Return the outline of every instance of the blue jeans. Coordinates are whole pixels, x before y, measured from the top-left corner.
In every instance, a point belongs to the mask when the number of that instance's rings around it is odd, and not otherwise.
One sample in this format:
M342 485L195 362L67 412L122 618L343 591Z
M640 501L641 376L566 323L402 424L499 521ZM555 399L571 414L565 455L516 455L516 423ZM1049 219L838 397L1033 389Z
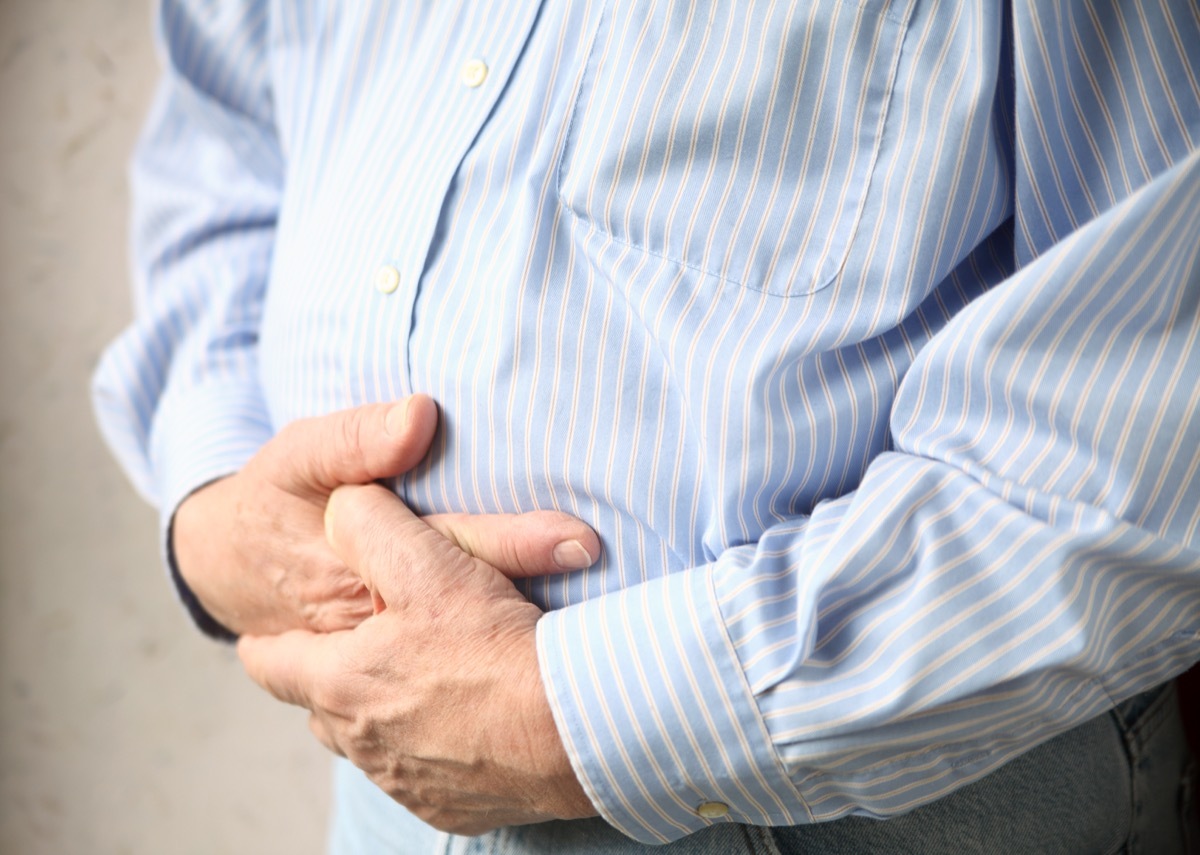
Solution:
M1192 790L1196 777L1186 744L1173 683L1121 703L1119 707L1038 747L981 780L927 806L887 821L853 817L811 826L765 828L732 824L715 826L665 846L651 847L630 840L599 819L506 828L478 838L460 838L435 832L402 810L345 761L338 762L330 851L336 855L398 853L441 855L531 855L535 853L585 853L589 855L632 855L644 852L665 855L790 855L859 855L863 853L910 853L960 855L971 853L1144 853L1148 855L1200 852Z

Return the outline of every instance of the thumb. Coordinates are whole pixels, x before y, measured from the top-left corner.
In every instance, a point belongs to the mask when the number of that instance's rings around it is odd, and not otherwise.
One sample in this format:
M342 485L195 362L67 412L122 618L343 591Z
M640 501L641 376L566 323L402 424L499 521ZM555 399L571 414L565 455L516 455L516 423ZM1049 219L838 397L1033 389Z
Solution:
M437 407L429 396L416 394L395 403L371 404L289 423L271 442L270 464L276 469L283 487L301 494L308 492L326 495L341 484L361 484L402 474L416 466L427 453L437 426Z

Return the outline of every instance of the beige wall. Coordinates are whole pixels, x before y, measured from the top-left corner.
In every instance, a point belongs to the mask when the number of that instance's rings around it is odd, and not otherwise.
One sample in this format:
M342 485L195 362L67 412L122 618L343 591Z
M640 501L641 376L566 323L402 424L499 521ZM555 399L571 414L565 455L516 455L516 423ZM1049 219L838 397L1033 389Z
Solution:
M248 683L232 654L193 634L178 610L157 563L154 513L138 500L97 438L87 398L88 377L102 347L126 321L130 311L126 272L124 163L156 74L149 40L149 4L144 0L0 0L0 786L0 853L313 853L321 851L327 793L328 761L307 733L303 712L277 705Z

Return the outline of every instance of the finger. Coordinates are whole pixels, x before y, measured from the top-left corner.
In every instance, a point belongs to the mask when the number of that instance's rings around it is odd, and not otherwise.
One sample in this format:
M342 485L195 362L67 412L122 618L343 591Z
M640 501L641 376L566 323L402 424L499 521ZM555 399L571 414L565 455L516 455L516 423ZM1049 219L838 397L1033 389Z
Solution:
M417 394L395 403L371 404L290 423L269 445L271 462L280 469L283 479L296 491L312 491L325 494L341 484L363 484L404 473L416 466L427 452L437 426L437 407L428 396Z
M340 559L357 573L371 592L378 608L379 601L392 602L399 594L405 582L411 583L420 570L432 567L451 567L465 559L463 553L412 513L393 492L377 484L356 486L341 486L331 493L325 510L325 527L327 540Z
M314 713L310 712L308 720L309 729L316 738L326 749L339 756L344 757L346 756L333 739L329 730L321 719Z
M335 636L316 634L303 630L294 630L279 635L271 636L242 636L237 643L237 653L247 674L263 688L280 701L310 709L314 706L312 696Z
M464 551L494 566L510 578L524 578L590 567L599 558L600 542L594 531L583 522L567 514L554 511L536 511L524 514L441 514L424 517L424 522Z

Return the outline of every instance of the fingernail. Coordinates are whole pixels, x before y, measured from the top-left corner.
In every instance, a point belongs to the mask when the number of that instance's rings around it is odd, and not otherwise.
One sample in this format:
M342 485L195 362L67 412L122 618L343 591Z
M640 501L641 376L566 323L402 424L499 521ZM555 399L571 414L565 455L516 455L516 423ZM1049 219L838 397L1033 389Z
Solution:
M564 569L582 569L592 565L595 561L581 543L577 540L567 540L556 545L553 552L554 559L558 566Z
M385 430L389 436L398 436L402 434L407 426L409 414L409 399L405 400L395 405L387 412L385 420Z

